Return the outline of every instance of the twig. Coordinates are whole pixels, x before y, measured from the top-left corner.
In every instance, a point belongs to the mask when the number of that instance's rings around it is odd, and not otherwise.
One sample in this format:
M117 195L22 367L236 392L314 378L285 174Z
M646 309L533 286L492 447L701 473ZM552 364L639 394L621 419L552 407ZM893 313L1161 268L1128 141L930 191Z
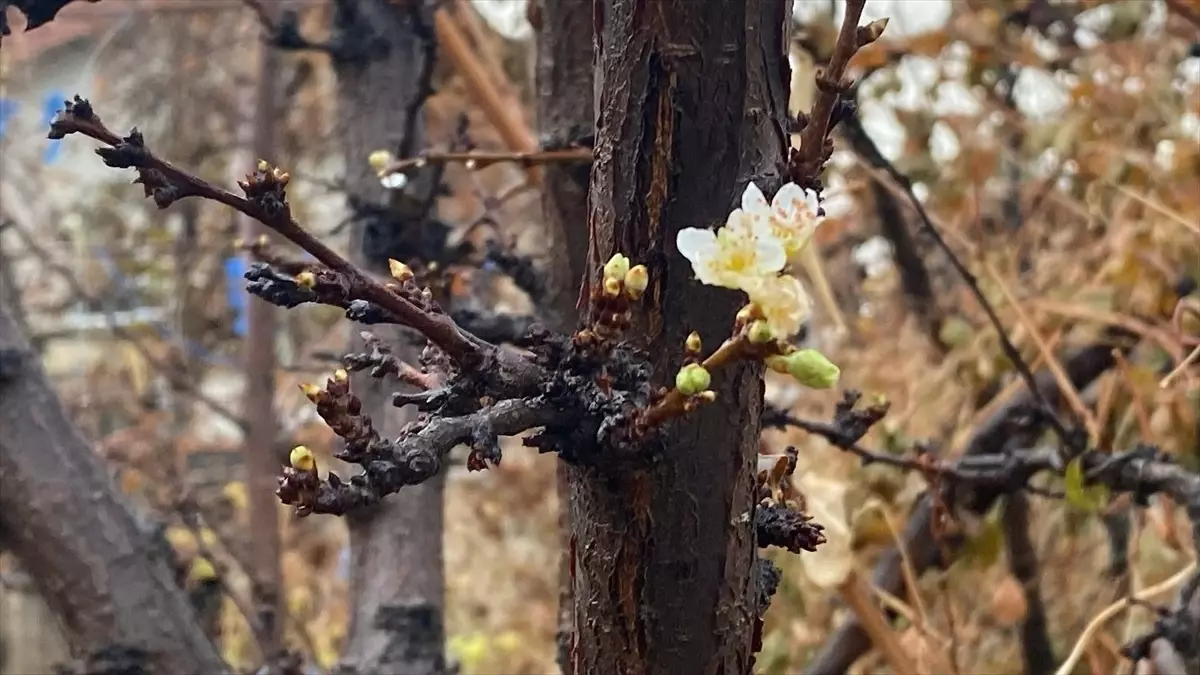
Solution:
M875 646L882 652L892 669L901 675L917 675L918 671L911 662L879 608L871 601L869 592L861 578L854 571L839 587L839 591L844 600L859 619Z
M998 334L1002 350L1024 381L1033 401L1046 418L1046 422L1066 447L1073 452L1079 452L1081 445L1079 439L1069 431L1036 385L1036 380L1031 369L1007 335L1004 325L983 292L974 274L969 270L950 246L940 231L933 223L928 213L913 191L911 181L885 158L883 170L900 188L915 210L924 229L946 255L954 269L968 287Z
M239 197L157 157L147 149L141 135L136 129L123 139L107 129L86 100L77 96L52 120L50 137L57 139L78 132L112 146L96 150L107 164L116 168L136 168L148 196L153 196L161 209L185 197L201 197L224 204L261 222L310 254L339 277L346 296L367 301L385 310L398 322L417 330L460 365L476 367L489 362L494 365L482 372L490 381L529 384L536 380L538 369L535 364L510 351L501 349L461 329L445 314L425 311L403 296L373 279L308 232L292 216L284 193L289 176L277 169L272 173L261 169L242 185L249 198Z
M1024 309L1016 296L996 270L984 261L983 266L1017 316L1020 324L1024 326L1043 358L1047 368L1055 377L1059 390L1077 418L1083 421L1094 443L1099 442L1100 430L1094 417L1083 403L1079 394L1071 384L1064 371L1032 319Z
M560 163L592 163L593 153L590 148L570 148L568 149L521 151L487 151L429 152L416 157L397 160L383 170L384 174L397 173L431 164L463 163L470 169L481 168L495 164L509 162L527 166Z
M468 89L484 111L511 152L532 152L537 146L536 140L525 126L515 116L516 106L506 105L494 84L468 45L454 18L446 8L440 7L434 12L434 27L438 44L446 58L454 68L466 81ZM532 182L541 183L541 173L534 164L524 164Z
M1035 403L1029 391L1023 392L982 423L978 425L963 454L968 457L1002 453L1012 433L1013 426ZM832 634L812 661L807 671L811 675L844 673L869 647L870 641L857 621L850 620L844 623ZM941 561L941 550L933 536L933 496L927 492L918 502L909 519L902 538L915 571L919 574ZM1081 350L1063 364L1076 388L1084 388L1112 366L1111 344L1096 344ZM888 592L896 593L903 582L900 553L893 547L881 557L873 572L873 585ZM982 489L959 491L959 498L975 513L985 513L1000 493L991 487ZM1039 386L1051 395L1054 390L1053 377L1044 372L1039 374ZM1032 426L1039 429L1043 424L1035 419Z
M1129 608L1139 603L1143 603L1161 595L1182 584L1197 568L1197 563L1194 559L1188 565L1172 576L1156 585L1142 590L1131 598L1124 598L1115 602L1097 614L1088 624L1075 643L1069 655L1055 672L1054 675L1070 675L1085 653L1088 646L1097 633L1110 619Z
M278 493L283 503L295 506L299 516L313 513L344 514L352 510L377 503L382 497L399 491L402 487L421 483L440 471L443 462L453 448L464 443L475 445L495 443L496 437L514 435L535 427L563 421L557 412L527 401L514 399L502 401L472 414L458 417L433 417L418 429L393 441L380 440L370 448L370 457L363 460L365 472L349 482L344 482L331 472L327 479L314 481L312 475L286 468Z
M828 159L832 151L829 133L837 122L834 113L847 87L843 81L847 65L859 48L872 41L877 35L868 40L860 32L864 30L858 26L866 0L847 0L842 24L828 67L817 74L817 94L810 112L805 119L801 137L800 148L792 151L789 160L789 174L794 182L806 188L818 188L820 170Z

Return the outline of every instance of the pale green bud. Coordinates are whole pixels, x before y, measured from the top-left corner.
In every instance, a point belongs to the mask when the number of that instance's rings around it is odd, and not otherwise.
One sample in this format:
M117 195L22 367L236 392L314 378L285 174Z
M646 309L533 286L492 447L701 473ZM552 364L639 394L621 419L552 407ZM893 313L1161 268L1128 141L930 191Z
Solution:
M751 323L748 329L747 334L749 341L754 344L764 344L769 342L774 339L774 335L766 321L759 320Z
M815 349L800 349L782 358L787 361L787 372L801 384L814 389L826 389L834 387L838 382L840 375L840 369L822 354Z
M630 269L630 259L623 255L618 253L612 256L604 266L603 270L605 279L614 279L622 283Z
M693 363L685 366L677 373L675 381L676 387L680 393L689 396L697 395L708 389L711 382L711 374L700 364Z

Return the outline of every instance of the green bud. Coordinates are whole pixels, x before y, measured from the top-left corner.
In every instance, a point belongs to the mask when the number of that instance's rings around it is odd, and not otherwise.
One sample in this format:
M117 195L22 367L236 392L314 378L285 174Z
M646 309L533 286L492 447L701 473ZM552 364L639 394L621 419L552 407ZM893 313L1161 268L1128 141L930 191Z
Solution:
M675 380L676 388L683 394L687 396L695 396L708 389L711 382L711 374L700 364L693 363L685 366L677 373Z
M840 375L840 369L819 352L813 349L800 349L784 357L787 361L787 372L801 384L814 389L826 389L834 387L838 382Z
M603 270L605 279L614 279L622 283L630 269L630 259L623 255L618 253L612 256L604 266Z
M766 321L758 320L750 324L747 334L750 342L754 344L764 344L769 342L774 339L772 331Z

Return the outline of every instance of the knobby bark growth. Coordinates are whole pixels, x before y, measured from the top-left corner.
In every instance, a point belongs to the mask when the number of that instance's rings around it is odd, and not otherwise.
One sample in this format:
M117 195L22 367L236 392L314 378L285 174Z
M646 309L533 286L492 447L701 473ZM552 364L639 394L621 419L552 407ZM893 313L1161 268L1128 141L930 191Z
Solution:
M389 256L406 261L404 242L431 226L433 186L424 171L405 191L386 191L366 159L374 150L387 149L407 157L424 145L423 105L433 60L431 2L394 3L381 0L337 4L334 31L343 44L372 45L365 59L332 53L338 93L339 128L349 205L353 210L369 204L374 217L354 220L350 258L364 270L387 277ZM352 615L343 661L365 672L441 673L445 669L443 624L444 588L443 551L444 475L440 475L350 516ZM376 420L380 433L394 437L413 417L412 411L391 406L392 385L363 373L355 376L355 386L362 399L364 412ZM421 350L410 333L398 326L377 326L373 332L393 346L400 360L416 363ZM363 351L358 327L352 327L349 352Z
M31 574L41 595L60 619L72 651L80 656L106 653L123 657L123 663L145 669L124 672L219 673L227 671L172 576L168 545L155 537L149 524L141 524L113 484L103 462L79 436L38 361L5 305L0 304L0 537Z
M687 261L674 250L675 234L683 227L704 227L723 222L748 180L770 189L779 187L787 148L787 43L782 29L791 4L782 0L669 0L655 4L630 0L603 0L594 4L597 121L589 216L593 268L618 251L648 265L653 285L634 319L633 340L650 353L658 381L666 381L679 366L678 355L688 333L697 330L707 344L721 343L740 304L736 294L699 286ZM759 365L737 364L713 378L717 401L674 423L658 441L657 462L648 466L612 465L611 470L577 466L569 468L576 630L571 647L571 668L578 673L747 673L753 661L753 631L760 604L754 518L754 479L762 398L762 371Z

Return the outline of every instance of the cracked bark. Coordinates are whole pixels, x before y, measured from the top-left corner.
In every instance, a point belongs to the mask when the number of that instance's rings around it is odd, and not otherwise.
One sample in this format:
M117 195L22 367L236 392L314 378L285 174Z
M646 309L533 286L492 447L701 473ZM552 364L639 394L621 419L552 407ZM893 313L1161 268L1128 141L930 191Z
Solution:
M423 484L406 488L377 506L347 518L351 543L350 586L353 590L351 623L343 659L363 672L383 672L419 675L444 672L444 638L442 620L444 584L442 539L444 478L439 476ZM340 136L344 153L346 185L353 196L370 203L387 204L390 198L365 160L373 150L387 148L395 152L408 130L407 112L417 90L419 75L425 65L425 54L408 5L381 0L363 0L355 4L372 30L391 44L386 56L361 64L334 61L338 87ZM381 434L395 436L411 415L390 405L391 388L363 374L354 376L354 387ZM365 249L362 229L355 232L352 261L377 274L387 275L387 254ZM413 364L419 352L396 326L375 326L372 332L396 347L396 356ZM417 136L406 143L418 149L423 137L422 119L413 127ZM351 332L350 351L363 351L357 325Z
M204 633L184 595L174 583L164 542L156 543L147 527L140 526L136 517L112 483L102 460L94 454L73 426L40 365L4 303L0 301L0 529L6 546L30 573L39 592L63 624L63 633L75 654L83 655L118 646L136 648L147 652L146 672L225 673L227 668Z
M652 283L629 335L655 357L656 376L665 383L679 366L685 336L694 329L713 347L728 335L733 316L744 299L734 293L700 286L693 280L690 265L673 248L679 228L721 224L751 178L768 190L779 186L786 141L788 67L783 29L791 4L783 0L663 0L604 0L594 3L597 134L590 195L591 269L618 250L650 268ZM758 605L755 535L752 526L753 482L762 400L761 368L743 364L713 374L718 401L668 426L657 450L660 460L652 467L611 466L602 471L573 467L569 470L576 630L570 653L572 673L748 673L753 666L752 632Z

